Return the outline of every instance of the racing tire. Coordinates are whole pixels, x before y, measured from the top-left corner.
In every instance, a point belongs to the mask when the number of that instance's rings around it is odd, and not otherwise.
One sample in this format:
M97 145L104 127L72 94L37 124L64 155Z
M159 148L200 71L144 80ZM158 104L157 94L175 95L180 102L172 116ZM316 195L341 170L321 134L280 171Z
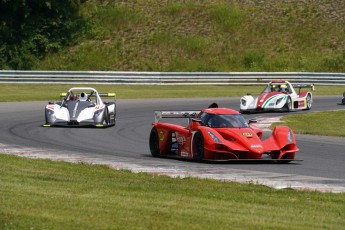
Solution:
M116 124L116 113L114 113L113 118L112 125L115 126Z
M104 114L104 121L107 126L109 125L110 121L110 117L109 113L108 108L106 108Z
M105 122L105 125L109 125L109 114L108 109L109 108L105 109L103 118L103 122Z
M153 127L151 130L150 134L149 143L150 151L152 156L154 157L158 157L160 154L159 143L159 139L158 132L156 127Z
M280 164L286 164L290 163L293 159L289 158L286 154L284 155L283 155L281 159L284 159L286 161L279 161ZM287 160L290 159L292 160Z
M287 101L284 107L286 112L290 112L292 109L292 102L291 97L287 97Z
M116 103L115 105L113 117L113 124L115 127L116 123Z
M47 109L46 111L45 109L45 123L46 125L50 125L48 121Z
M284 161L279 161L278 158L278 157L280 153L280 151L274 151L276 152L272 153L271 157L273 158L271 159L276 159L278 160L277 163L281 164L285 164L289 163L294 159L288 160L289 159L290 159L287 154L283 155L281 159L284 159Z
M310 110L312 106L312 101L311 94L308 94L306 100L306 109L304 110Z
M198 162L202 162L204 159L204 138L201 132L197 132L194 137L193 140L193 158Z

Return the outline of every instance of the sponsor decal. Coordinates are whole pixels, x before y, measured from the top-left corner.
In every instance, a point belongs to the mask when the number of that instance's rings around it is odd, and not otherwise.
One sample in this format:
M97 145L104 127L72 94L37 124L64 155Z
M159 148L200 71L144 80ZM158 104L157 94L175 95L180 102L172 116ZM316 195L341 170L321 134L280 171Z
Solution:
M183 136L178 137L176 138L178 143L182 145L186 142L186 138Z
M181 151L181 156L184 157L188 157L188 152L184 151Z
M273 97L268 98L264 104L263 104L262 108L268 107L266 106L269 105L271 103L272 99L276 98L276 96L271 96ZM273 103L274 105L274 102Z
M159 133L159 140L162 141L164 140L164 131L161 130Z
M255 144L251 145L251 148L262 148L262 145L258 145Z
M54 111L55 107L54 105L47 105L47 109Z
M253 136L252 134L248 132L244 132L243 135L244 136L249 138Z
M302 101L299 101L298 103L298 107L305 107L306 105L306 100Z
M95 110L103 109L104 107L104 105L96 105L95 108Z

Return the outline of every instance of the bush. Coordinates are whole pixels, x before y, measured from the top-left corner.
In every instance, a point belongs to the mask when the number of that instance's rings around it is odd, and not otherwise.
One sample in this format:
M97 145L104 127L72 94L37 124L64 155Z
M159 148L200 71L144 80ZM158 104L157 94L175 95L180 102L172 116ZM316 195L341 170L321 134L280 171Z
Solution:
M243 64L245 68L249 70L256 67L262 66L262 65L264 61L264 54L255 50L250 50L246 52L244 57L243 60Z
M49 53L58 51L60 48L69 44L77 37L73 36L85 27L86 23L78 17L78 8L80 4L80 0L53 0L49 1L33 0L13 0L9 1L1 0L0 9L2 13L0 16L0 50L2 50L0 58L0 68L23 69L30 69L41 59Z

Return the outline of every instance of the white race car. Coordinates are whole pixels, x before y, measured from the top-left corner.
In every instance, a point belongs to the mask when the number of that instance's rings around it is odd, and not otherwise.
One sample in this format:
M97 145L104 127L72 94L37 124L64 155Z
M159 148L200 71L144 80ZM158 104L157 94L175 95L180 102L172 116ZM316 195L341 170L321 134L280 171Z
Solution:
M248 94L242 97L240 101L240 112L243 113L257 112L272 111L287 111L285 112L296 110L307 110L311 109L313 100L311 91L301 91L302 88L310 88L313 92L314 88L314 84L292 84L285 80L273 80L267 84L264 90L258 97L254 98L252 95ZM296 93L295 88L299 89L299 93Z
M43 126L47 127L54 126L93 126L97 127L114 126L116 122L116 93L98 93L96 89L87 87L75 87L70 89L69 89L67 93L61 93L59 98L63 98L62 101L56 102L50 102L45 108L45 123ZM103 102L101 97L112 97L114 101L108 102Z

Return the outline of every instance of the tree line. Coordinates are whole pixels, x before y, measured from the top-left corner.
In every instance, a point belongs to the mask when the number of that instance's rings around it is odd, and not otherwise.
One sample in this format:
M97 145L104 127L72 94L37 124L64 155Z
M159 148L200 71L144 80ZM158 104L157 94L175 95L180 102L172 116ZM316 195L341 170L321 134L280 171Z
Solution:
M82 30L86 29L87 24L82 18L78 16L78 10L81 3L86 0L0 0L0 69L30 69L41 59L48 53L55 52L68 45L76 41L77 36Z

